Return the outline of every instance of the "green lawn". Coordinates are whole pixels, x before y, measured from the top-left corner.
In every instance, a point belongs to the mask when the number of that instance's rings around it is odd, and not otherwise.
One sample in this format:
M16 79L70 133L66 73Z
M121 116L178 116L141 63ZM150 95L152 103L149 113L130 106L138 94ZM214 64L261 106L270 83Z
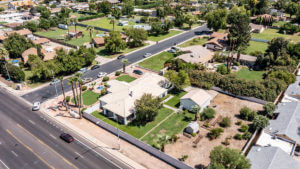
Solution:
M48 82L33 82L31 81L31 77L33 76L32 72L28 69L26 69L24 68L23 70L25 74L25 81L27 86L31 88L34 88L46 83ZM60 88L60 83L59 86Z
M90 42L91 40L89 35L89 31L86 30L86 28L78 26L77 27L77 31L82 31L84 35L83 37L73 38L70 41L64 40L66 35L67 35L68 30L65 30L57 28L55 30L51 30L39 32L36 32L36 34L51 38L62 40L66 42L67 43L74 45L80 46L84 44L86 42ZM97 34L103 34L103 32L102 31L94 30L93 33L93 37L96 37ZM69 27L70 31L75 31L75 27L73 26L71 26Z
M268 44L263 42L250 41L248 48L246 49L244 53L250 55L251 55L252 52L259 51L265 53L266 49L268 48Z
M175 108L178 108L180 105L180 98L186 94L188 92L182 91L178 92L174 90L173 90L168 93L174 96L172 97L174 98L172 98L165 103L165 104Z
M172 113L172 110L165 108L161 108L158 112L158 114L155 119L154 121L148 123L144 126L139 126L132 124L131 123L126 126L127 125L123 125L119 124L119 129L137 138L139 138L141 137L155 126L161 121L166 118L166 117ZM92 115L98 118L111 125L116 127L117 125L117 123L113 120L108 118L100 113L96 111L97 112L93 112Z
M172 137L175 134L177 134L183 131L190 121L193 120L195 115L187 112L188 113L175 113L169 118L143 138L142 140L150 145L154 145L153 144L157 138L158 135L160 134L164 134L170 136L168 137Z
M243 68L237 72L236 73L237 77L241 79L252 80L262 80L263 76L263 73L264 75L265 71L251 71L247 68Z
M113 30L113 25L114 24L110 23L110 19L109 19L105 17L101 17L103 18L93 19L95 20L85 21L81 22L81 23L92 26L100 27L106 29ZM135 22L131 21L129 21L129 25L127 26L118 26L118 21L116 21L115 26L115 30L118 31L122 31L123 28L127 28L132 26L134 25L138 25Z
M206 41L207 43L208 39L208 38L203 37L205 38L203 38L197 37L193 39L185 42L182 44L178 46L181 47L187 47L197 45L204 45Z
M134 48L126 48L115 54L111 54L107 53L104 46L99 48L95 48L96 53L101 56L109 58L114 58L122 54L125 54L141 48L146 46L150 44L149 43L145 43L143 46Z
M168 60L174 58L174 54L167 52L163 52L159 54L145 60L139 63L139 65L145 68L147 68L155 71L159 71L164 68L164 63Z
M269 41L273 39L274 38L279 37L283 37L287 39L295 42L299 42L300 40L300 36L286 35L279 33L277 32L280 30L272 29L267 29L262 33L252 33L252 38L262 39L265 40L269 40Z
M128 83L129 83L135 80L137 78L127 75L123 75L116 78L116 80L120 81L124 81Z
M157 42L155 41L160 41L167 38L171 37L178 34L182 32L183 31L171 30L170 29L169 33L161 35L156 36L154 35L150 35L148 36L148 40L153 41Z
M288 22L283 21L279 21L274 23L273 22L273 26L282 26L286 23Z
M96 93L90 90L88 90L82 93L83 104L87 106L91 105L97 102L99 97L100 97L100 94L98 93ZM76 103L75 102L74 98L71 99L72 103Z

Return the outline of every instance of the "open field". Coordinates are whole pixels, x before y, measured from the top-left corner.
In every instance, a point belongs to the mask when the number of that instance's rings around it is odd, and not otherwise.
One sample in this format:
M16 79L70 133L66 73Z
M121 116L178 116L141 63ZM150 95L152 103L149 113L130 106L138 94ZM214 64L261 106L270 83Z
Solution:
M66 34L67 36L68 30L67 30L56 28L54 29L56 30L51 30L39 32L36 32L36 34L51 38L65 41L67 43L74 45L80 46L87 42L91 42L91 37L90 39L89 31L86 30L86 28L78 26L77 27L77 31L82 31L84 36L83 37L73 38L70 41L66 40L65 39ZM92 37L96 37L97 34L103 34L104 32L96 30L95 31L94 29ZM75 31L75 26L70 26L69 29L71 31Z
M250 55L251 55L251 53L258 51L264 53L265 53L266 49L268 48L268 44L263 42L250 41L249 44L250 44L247 48L244 53Z
M241 69L237 72L234 74L236 74L238 78L248 80L262 80L263 76L263 74L267 71L251 71L247 68L243 68Z
M128 47L115 54L111 54L107 53L104 46L103 47L95 48L96 53L101 56L109 58L114 58L122 54L125 54L141 48L146 46L150 44L146 43L143 46L139 47L132 48L128 48Z
M147 68L155 71L159 71L164 68L164 63L168 60L174 58L174 54L167 52L163 52L161 53L156 55L143 61L139 63L139 65L145 68Z
M227 147L241 150L245 144L246 144L247 140L236 140L232 137L238 133L243 134L237 130L241 127L235 124L235 123L240 120L238 117L239 111L242 107L247 106L254 110L262 110L262 105L247 101L238 99L222 94L218 94L211 102L210 107L216 105L215 109L216 113L214 120L219 116L225 117L227 116L231 118L231 127L225 128L224 127L224 131L218 139L210 140L207 136L209 129L201 127L199 133L194 137L188 138L182 134L178 134L179 138L176 143L167 144L165 148L165 152L175 158L180 158L184 155L189 155L185 163L193 167L197 168L197 166L206 166L210 163L209 157L210 151L215 147L222 144L227 137L230 138L230 143ZM204 136L197 144L192 143L197 139L199 135ZM204 122L199 120L198 125L203 126ZM251 122L241 120L242 122L244 124L248 124ZM169 123L170 127L173 127L175 123ZM217 124L213 127L219 127L219 124ZM161 134L166 131L161 130Z
M300 36L286 35L282 34L278 32L280 30L272 29L267 29L262 33L252 33L252 38L262 39L265 40L269 40L269 41L273 39L274 38L279 37L283 37L294 42L299 42L300 40Z
M139 126L132 123L128 124L127 126L125 125L119 124L119 129L133 136L134 137L139 138L141 137L155 126L161 121L166 118L166 117L172 113L172 110L165 108L161 108L159 111L157 116L156 116L154 121L148 123L144 126ZM102 114L96 111L97 112L93 112L92 115L115 127L117 126L117 125L116 121L113 120L108 118Z

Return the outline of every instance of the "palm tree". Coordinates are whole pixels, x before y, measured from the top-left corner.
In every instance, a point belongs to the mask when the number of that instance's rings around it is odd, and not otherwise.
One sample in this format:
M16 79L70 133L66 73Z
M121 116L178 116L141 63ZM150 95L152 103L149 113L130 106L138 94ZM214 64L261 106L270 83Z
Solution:
M64 88L63 80L63 76L60 76L59 78L61 85L63 96L64 100L63 98L63 101L65 104L66 110L68 110L68 107L66 102L65 102L66 100Z
M161 149L160 149L163 153L165 150L165 144L169 142L170 137L167 135L158 135L158 137L156 141L160 146L161 144Z
M79 116L80 120L82 117L81 106L82 108L82 88L83 82L79 76L78 84L79 84L80 95L79 93L79 114L80 118Z
M92 36L94 28L95 27L89 26L85 29L88 31L89 31L91 42L92 44Z
M125 69L127 64L128 64L128 59L122 59L121 61L123 64L123 73L125 73Z
M74 81L75 81L74 77L72 77L68 79L68 85L71 85L72 87L73 97L75 102L75 106L77 106L76 93L75 95L74 85Z
M76 97L78 102L78 106L81 107L80 102L78 96L78 95L81 91L78 92L77 88L77 83L79 88L80 88L80 83L82 74L80 73L76 73L75 76L76 81L75 85L76 85L75 87L77 96Z
M75 27L75 34L77 34L77 27L78 19L76 18L71 19L71 22L74 23ZM79 36L76 36L76 40L78 37Z

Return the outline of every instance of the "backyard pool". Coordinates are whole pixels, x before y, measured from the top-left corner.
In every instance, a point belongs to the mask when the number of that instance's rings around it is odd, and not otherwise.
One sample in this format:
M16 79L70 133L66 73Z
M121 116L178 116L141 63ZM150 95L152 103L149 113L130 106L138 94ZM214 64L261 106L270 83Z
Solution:
M97 87L98 90L101 90L105 87L102 86Z
M103 37L105 35L103 34L98 34L95 36L99 37Z

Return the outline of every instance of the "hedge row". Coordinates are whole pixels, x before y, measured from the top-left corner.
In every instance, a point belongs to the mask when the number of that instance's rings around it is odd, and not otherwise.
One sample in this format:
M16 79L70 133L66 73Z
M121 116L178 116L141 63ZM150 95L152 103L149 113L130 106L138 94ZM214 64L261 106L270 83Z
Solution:
M99 18L105 16L105 14L101 13L100 13L96 15L93 15L81 17L78 19L79 22L92 19Z

